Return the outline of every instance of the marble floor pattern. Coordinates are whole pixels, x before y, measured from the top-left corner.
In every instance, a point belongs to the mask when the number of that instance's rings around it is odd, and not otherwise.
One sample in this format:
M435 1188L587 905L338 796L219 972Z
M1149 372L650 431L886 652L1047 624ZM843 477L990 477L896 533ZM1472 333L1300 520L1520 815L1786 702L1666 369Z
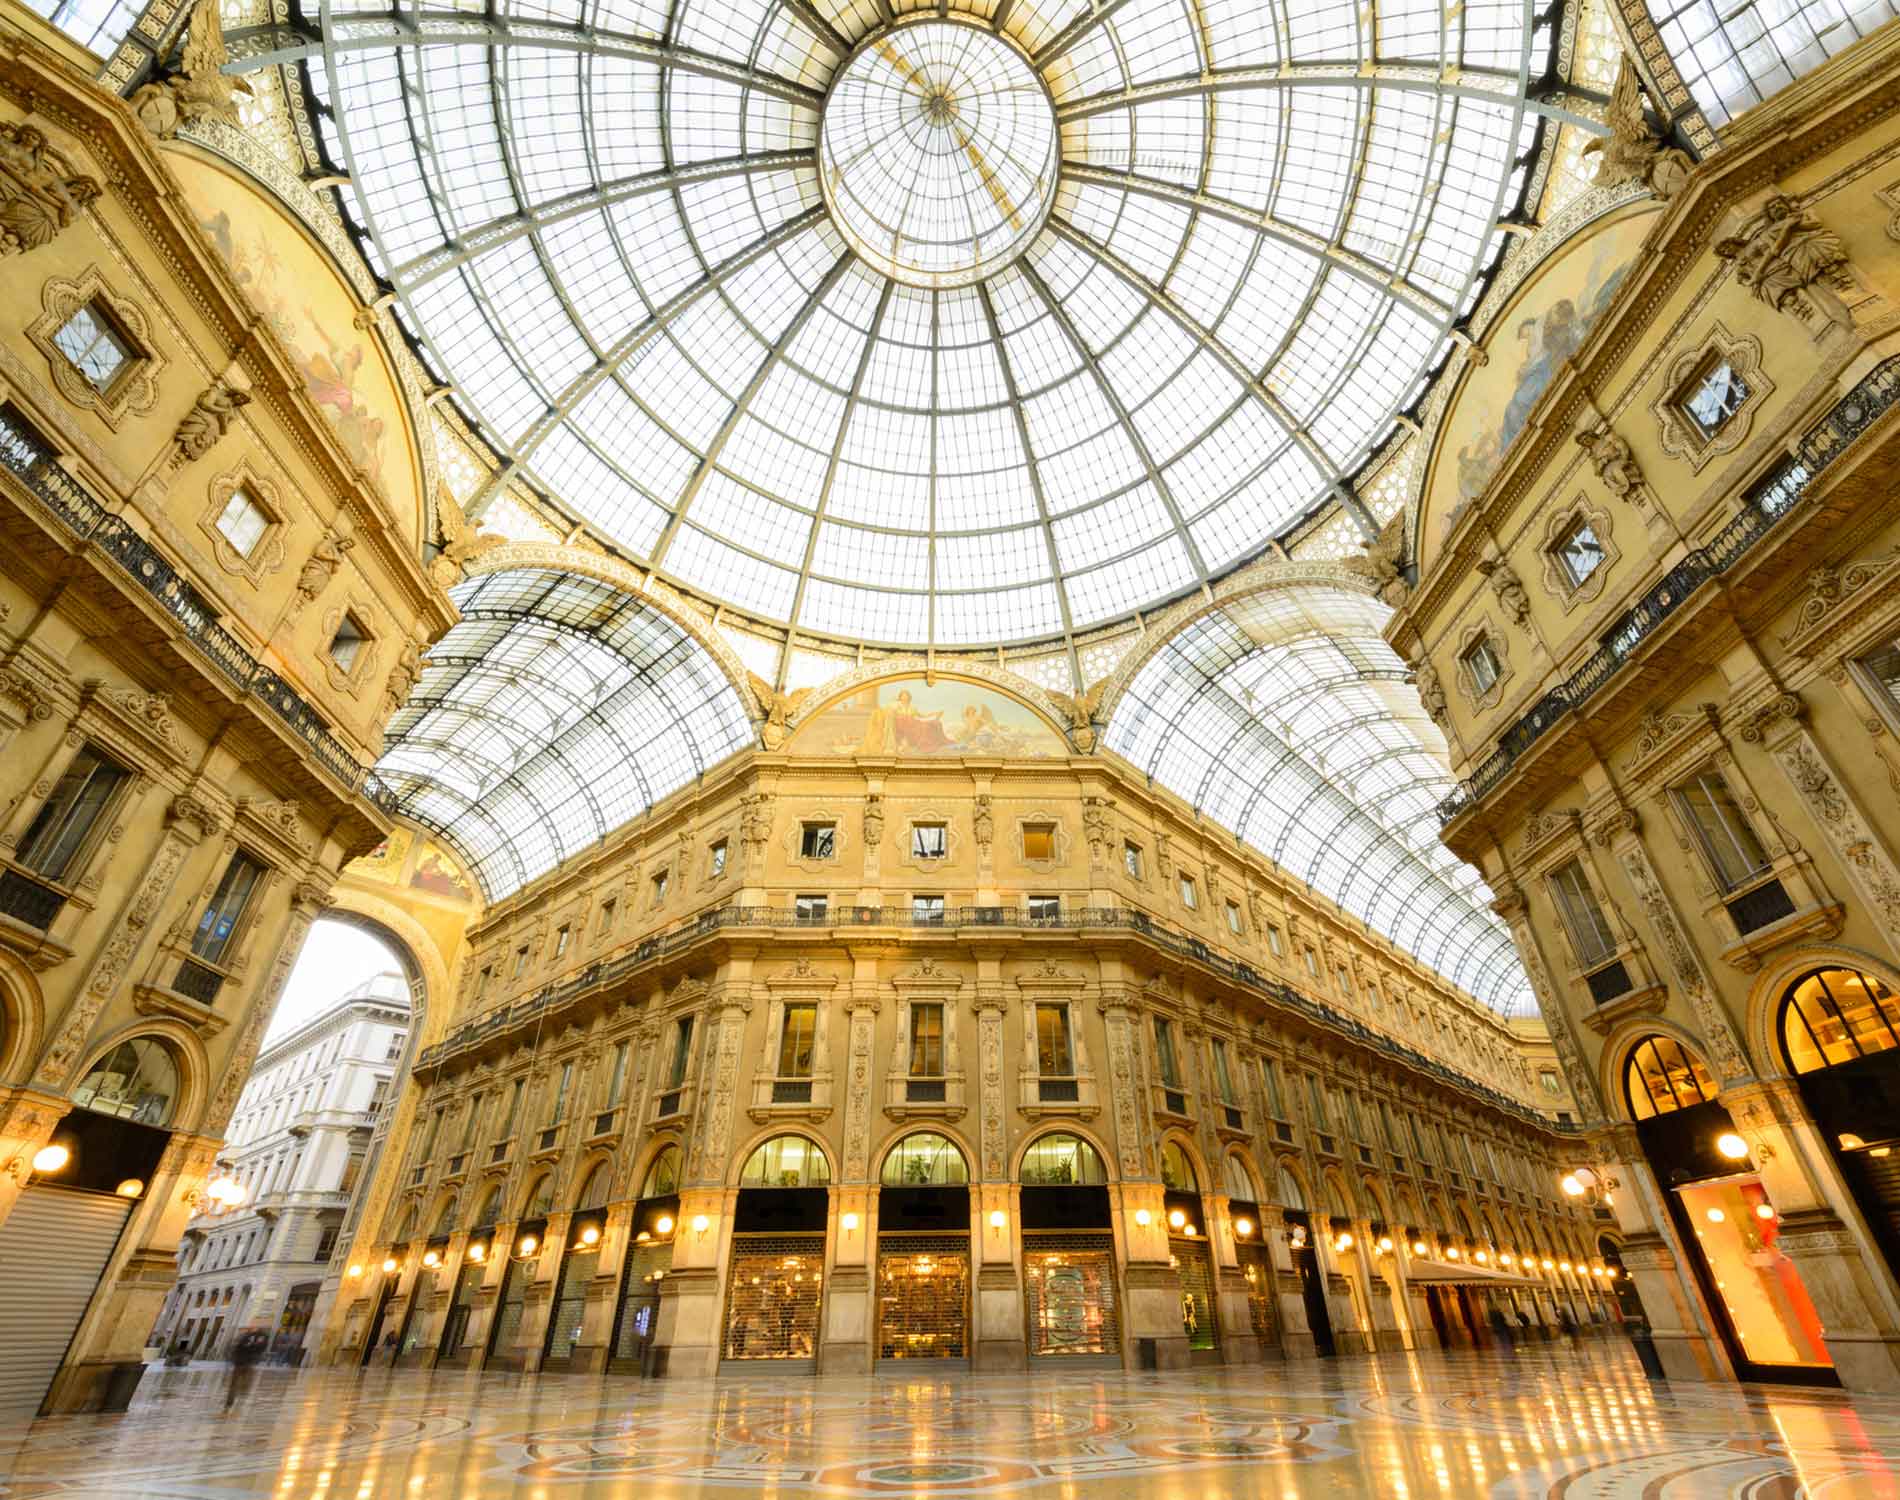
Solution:
M539 1500L671 1500L680 1496L973 1496L1012 1492L1069 1500L1339 1497L1537 1496L1560 1500L1747 1498L1751 1500L1900 1500L1900 1401L1802 1389L1649 1383L1624 1346L1593 1341L1578 1347L1535 1345L1513 1354L1437 1353L1152 1374L1088 1371L1008 1377L932 1373L867 1378L753 1377L647 1383L624 1377L264 1371L230 1414L221 1411L222 1370L152 1371L127 1414L52 1418L0 1435L0 1499L154 1500L461 1500L514 1495Z

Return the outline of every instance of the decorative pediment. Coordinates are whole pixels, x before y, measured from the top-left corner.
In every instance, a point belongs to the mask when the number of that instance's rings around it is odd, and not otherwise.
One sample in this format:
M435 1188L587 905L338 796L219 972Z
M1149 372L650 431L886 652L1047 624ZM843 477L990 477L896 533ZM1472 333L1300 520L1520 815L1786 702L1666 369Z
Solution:
M1526 819L1523 840L1523 854L1527 857L1562 835L1580 833L1582 816L1575 810L1559 809L1535 811Z
M1085 980L1082 974L1061 964L1053 959L1044 959L1034 967L1016 976L1015 983L1022 990L1072 990L1083 985Z
M1841 634L1849 628L1854 618L1889 597L1900 583L1900 545L1884 555L1846 564L1824 563L1809 569L1806 579L1808 594L1800 605L1793 629L1782 638L1782 644L1797 654L1808 658L1839 647Z
M1643 716L1638 726L1634 753L1627 767L1628 774L1634 779L1643 779L1682 755L1685 750L1700 743L1707 737L1719 737L1719 714L1715 704L1703 703L1688 711L1673 713L1655 709Z
M820 968L807 956L801 955L765 980L766 985L774 988L787 987L805 990L833 988L840 982L838 976Z
M889 982L899 990L928 989L951 991L961 990L965 981L961 974L949 968L932 956L925 955L913 967L900 971Z

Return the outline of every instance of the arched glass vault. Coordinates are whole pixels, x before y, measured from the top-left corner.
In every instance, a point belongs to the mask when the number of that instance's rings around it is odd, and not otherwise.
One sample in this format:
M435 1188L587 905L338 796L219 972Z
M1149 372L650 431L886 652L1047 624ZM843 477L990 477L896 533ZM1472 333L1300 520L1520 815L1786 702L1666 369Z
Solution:
M498 572L467 581L450 591L462 617L428 653L420 680L389 726L376 774L397 794L400 812L440 833L467 860L490 900L499 899L598 841L655 802L751 742L750 724L738 693L712 655L674 620L633 595L580 575L537 568Z
M1403 664L1379 634L1389 610L1366 596L1313 587L1294 587L1248 595L1198 616L1153 651L1112 711L1104 743L1327 898L1499 1013L1535 1014L1535 1002L1504 924L1488 908L1490 894L1478 873L1438 844L1435 808L1450 788L1443 738L1425 714Z

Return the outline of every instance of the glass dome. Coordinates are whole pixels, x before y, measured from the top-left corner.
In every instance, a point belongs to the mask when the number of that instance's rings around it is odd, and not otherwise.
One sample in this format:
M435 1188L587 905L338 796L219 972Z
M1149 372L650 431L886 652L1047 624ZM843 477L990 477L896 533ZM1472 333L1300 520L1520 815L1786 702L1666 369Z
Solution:
M1277 9L1244 0L955 0L602 0L415 12L343 0L322 8L322 35L271 50L269 61L307 63L325 150L350 176L345 199L404 322L506 462L470 509L477 514L514 478L527 478L639 564L707 598L816 634L877 643L967 645L1046 639L1122 617L1188 591L1243 559L1336 491L1412 400L1479 290L1541 141L1526 83L1544 74L1561 8L1392 0L1372 14L1348 0Z

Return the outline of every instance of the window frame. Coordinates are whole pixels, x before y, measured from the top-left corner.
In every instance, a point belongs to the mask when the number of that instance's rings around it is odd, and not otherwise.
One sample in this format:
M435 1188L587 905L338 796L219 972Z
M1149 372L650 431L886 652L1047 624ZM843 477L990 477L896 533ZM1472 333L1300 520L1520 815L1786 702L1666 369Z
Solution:
M838 822L834 819L800 821L799 857L803 860L818 862L833 862L839 855Z

